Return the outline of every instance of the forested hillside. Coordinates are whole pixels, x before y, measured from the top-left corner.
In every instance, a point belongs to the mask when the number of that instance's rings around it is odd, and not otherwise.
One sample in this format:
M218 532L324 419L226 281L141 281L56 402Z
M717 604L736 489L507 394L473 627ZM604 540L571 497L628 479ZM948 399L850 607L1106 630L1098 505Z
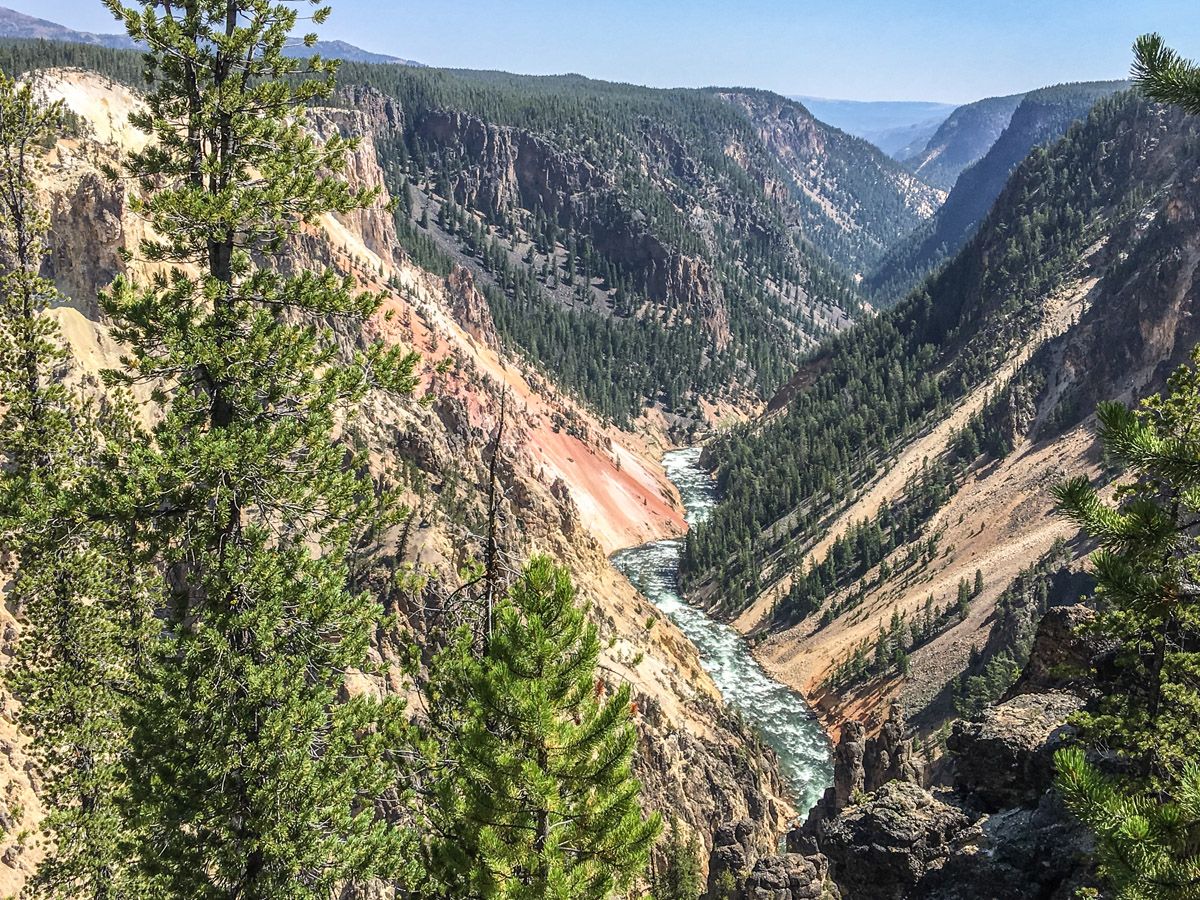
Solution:
M1097 100L1125 87L1125 82L1095 82L1052 86L1024 95L1003 131L983 157L959 174L944 204L930 221L896 244L870 275L866 283L873 299L885 305L899 299L963 246L982 221L1017 167L1033 149L1058 139L1075 122L1086 116Z
M1143 154L1156 140L1165 114L1129 93L1100 102L1088 119L1051 147L1034 153L1020 166L977 234L948 266L898 306L830 341L773 404L780 411L711 443L710 459L726 498L708 524L689 535L684 564L694 585L710 577L723 586L720 602L732 613L753 600L770 580L806 563L805 552L837 509L873 478L902 443L937 422L959 397L988 377L1041 320L1045 296L1072 270L1085 247L1113 230L1161 185L1165 172L1148 166ZM831 556L816 597L801 588L775 611L780 620L795 621L817 610L826 592L852 581L877 562L881 551L846 549ZM879 530L889 547L903 543L936 506L954 474L952 457L946 469L901 506L880 511ZM762 565L780 551L778 572Z
M606 413L625 421L647 400L684 413L701 397L730 399L742 391L766 396L790 374L796 357L814 345L814 339L843 328L861 303L842 266L860 268L930 215L940 197L867 144L821 125L797 104L772 95L688 90L665 91L599 82L575 76L535 78L496 73L347 65L342 83L367 86L397 100L404 122L396 143L382 151L397 192L409 198L405 228L418 255L474 257L476 270L492 287L487 294L503 336ZM785 115L792 131L778 140L778 115Z
M1091 590L1073 527L1056 513L1051 487L1067 472L1084 473L1102 485L1112 475L1094 440L1096 402L1111 396L1130 402L1160 387L1200 337L1190 312L1200 281L1197 183L1193 173L1200 146L1197 120L1127 93L1100 101L1087 120L1020 165L978 233L947 267L901 305L837 338L774 404L764 421L712 444L711 459L727 498L684 552L694 597L724 611L741 629L758 635L758 652L771 671L809 693L830 725L867 718L891 697L900 699L918 731L937 743L942 725L954 715L977 716L1008 692L1030 653L1036 624L1049 607L1074 602Z
M1025 95L1017 94L1003 97L987 98L958 107L943 121L917 154L903 160L922 180L934 186L948 191L952 189L962 171L975 163L985 155L1008 126L1013 114Z

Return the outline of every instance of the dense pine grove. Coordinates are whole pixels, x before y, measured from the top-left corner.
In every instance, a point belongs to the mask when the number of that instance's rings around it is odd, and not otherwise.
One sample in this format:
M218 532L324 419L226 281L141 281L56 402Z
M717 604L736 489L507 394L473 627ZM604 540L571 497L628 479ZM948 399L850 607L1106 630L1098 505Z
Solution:
M738 366L732 355L714 352L709 336L698 329L668 328L654 318L639 318L628 314L636 299L614 274L604 276L603 286L612 286L616 308L627 310L624 316L605 315L591 309L562 305L546 292L550 274L514 259L508 247L471 214L451 201L442 202L435 217L448 239L440 242L430 235L428 215L417 218L407 181L401 184L402 203L397 215L397 233L417 264L440 275L448 276L456 264L446 248L462 251L484 276L480 279L497 331L506 345L597 412L628 428L649 402L661 404L666 410L686 413L697 394L716 396L738 380ZM754 357L761 377L781 378L782 359L776 356ZM590 301L590 265L585 261L580 276L574 264L562 276L587 289L582 304Z
M920 544L912 543L932 516L957 489L956 483L963 461L950 464L937 460L925 464L905 486L900 499L880 507L874 519L852 524L843 535L838 536L823 559L802 567L802 544L790 546L784 564L794 573L791 587L772 609L771 627L793 624L824 608L821 619L822 627L844 612L855 607L865 596L869 573L878 566L874 579L881 584L893 577L929 564L937 556L938 538L936 534ZM836 604L826 606L824 602L831 594L853 586L857 589ZM885 562L895 548L910 545L907 554L897 562ZM734 609L739 595L733 593Z

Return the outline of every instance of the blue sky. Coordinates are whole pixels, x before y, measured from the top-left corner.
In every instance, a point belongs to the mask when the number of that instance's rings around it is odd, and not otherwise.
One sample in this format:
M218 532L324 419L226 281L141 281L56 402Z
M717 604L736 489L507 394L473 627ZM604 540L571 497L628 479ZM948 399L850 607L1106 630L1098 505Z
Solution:
M321 36L347 40L366 48L441 66L500 69L535 74L578 72L593 77L660 86L749 85L785 93L856 99L913 99L962 102L1063 81L1119 78L1127 74L1132 40L1143 31L1158 30L1185 55L1200 56L1200 6L1193 0L728 0L432 0L388 2L330 0L335 9ZM1 4L86 31L114 31L114 24L96 0L0 0Z

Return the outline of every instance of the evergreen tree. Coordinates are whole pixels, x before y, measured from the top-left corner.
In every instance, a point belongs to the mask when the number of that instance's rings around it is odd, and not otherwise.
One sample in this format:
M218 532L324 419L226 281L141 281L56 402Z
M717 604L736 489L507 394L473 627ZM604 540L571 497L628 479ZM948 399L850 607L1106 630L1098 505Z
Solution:
M662 849L663 863L657 867L652 880L653 897L657 900L697 900L705 892L699 865L700 845L694 831L686 834L676 817L672 817L666 835L665 843Z
M23 704L19 721L30 738L31 755L43 784L45 857L27 889L33 897L96 898L116 896L123 878L118 809L120 756L124 743L117 686L127 673L118 620L111 615L114 597L113 556L87 512L87 484L97 465L101 436L83 403L59 382L56 371L67 356L56 322L47 312L57 297L53 282L40 275L49 221L37 204L35 179L43 156L64 120L62 105L40 103L27 85L19 86L0 72L0 545L18 561L6 598L18 611L22 629L8 683Z
M661 825L657 815L645 819L639 806L639 785L630 772L635 737L628 686L609 694L596 674L599 643L595 626L587 621L567 573L542 556L533 560L494 610L494 628L479 641L464 626L435 661L425 692L432 734L441 745L428 816L430 866L442 896L457 898L520 898L524 900L582 900L609 897L630 887L642 874Z
M347 141L319 142L304 128L304 105L331 92L336 64L317 58L291 60L282 51L298 19L295 10L270 0L190 0L179 7L146 0L136 7L105 0L133 38L146 47L147 107L131 120L153 139L126 161L125 170L142 192L131 203L154 227L139 253L171 268L143 285L119 278L104 303L130 353L119 379L151 381L165 410L139 465L156 513L149 523L159 566L163 635L147 650L141 689L131 720L129 828L148 896L186 898L325 898L340 884L397 876L405 865L409 836L379 816L379 802L397 791L394 751L404 740L402 701L397 697L341 699L349 670L365 669L369 642L382 617L378 603L349 588L348 549L357 526L378 504L364 461L331 438L337 415L375 385L410 392L414 357L372 346L349 355L338 348L330 323L354 330L380 303L331 270L285 275L270 264L304 223L361 207L372 195L351 189L340 177Z
M1061 508L1101 546L1093 556L1100 608L1094 630L1119 642L1116 682L1107 685L1099 703L1080 718L1085 739L1132 762L1134 771L1111 777L1091 764L1082 748L1066 748L1056 753L1056 784L1068 805L1095 835L1097 868L1123 900L1194 900L1200 896L1200 746L1195 727L1200 718L1200 590L1196 583L1200 552L1195 526L1200 500L1200 347L1192 353L1193 368L1184 367L1171 378L1168 394L1148 398L1137 411L1116 403L1101 404L1098 414L1105 452L1129 469L1134 481L1118 489L1115 506L1104 502L1082 476L1057 487ZM1166 47L1159 36L1151 33L1135 43L1134 82L1152 99L1180 106L1191 114L1200 113L1200 68Z
M1121 649L1116 661L1117 676L1094 711L1083 718L1084 736L1126 754L1146 776L1166 775L1184 760L1200 757L1200 685L1200 592L1194 577L1200 562L1200 543L1191 525L1200 509L1200 375L1194 367L1184 367L1172 377L1168 394L1147 398L1137 411L1118 403L1103 403L1098 410L1100 438L1107 456L1126 465L1134 480L1119 490L1115 506L1102 500L1084 476L1071 479L1055 489L1062 510L1100 545L1092 558L1099 606L1096 630L1118 641ZM1200 363L1200 347L1192 358Z
M956 608L959 614L965 618L969 614L971 595L971 588L965 577L958 582L956 601Z
M1119 900L1195 900L1200 897L1200 767L1194 759L1186 762L1168 800L1155 795L1130 792L1128 785L1105 775L1088 763L1084 751L1070 747L1056 753L1057 785L1069 807L1081 818L1096 836L1096 861L1099 873L1114 887Z
M1100 438L1109 457L1126 465L1133 479L1118 489L1114 505L1102 500L1084 476L1067 481L1055 490L1063 510L1100 545L1092 558L1097 584L1098 613L1093 629L1118 644L1115 673L1099 697L1078 719L1083 740L1120 760L1120 776L1108 777L1088 763L1082 749L1067 749L1056 754L1057 784L1069 805L1097 836L1097 865L1122 898L1200 898L1200 735L1200 590L1195 581L1200 562L1200 541L1194 528L1200 506L1200 347L1193 352L1193 367L1184 367L1171 378L1168 393L1146 399L1136 411L1114 402L1100 405Z
M1149 34L1139 37L1134 46L1135 60L1132 70L1133 80L1140 90L1155 101L1177 105L1190 114L1200 114L1200 67L1166 46L1161 36L1157 34Z

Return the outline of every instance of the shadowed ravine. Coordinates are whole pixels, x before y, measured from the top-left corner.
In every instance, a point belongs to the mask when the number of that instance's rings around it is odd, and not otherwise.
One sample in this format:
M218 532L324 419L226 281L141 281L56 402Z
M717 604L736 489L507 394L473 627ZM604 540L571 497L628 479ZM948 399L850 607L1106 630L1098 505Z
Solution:
M672 538L617 552L613 557L614 564L658 607L663 610L698 648L703 665L727 700L760 732L779 757L781 773L790 789L798 812L807 813L831 781L830 745L801 695L770 677L755 660L741 634L684 602L678 589L678 563L682 542ZM698 465L700 448L691 448L666 453L663 467L680 492L690 526L705 520L715 503L714 489L708 475Z

